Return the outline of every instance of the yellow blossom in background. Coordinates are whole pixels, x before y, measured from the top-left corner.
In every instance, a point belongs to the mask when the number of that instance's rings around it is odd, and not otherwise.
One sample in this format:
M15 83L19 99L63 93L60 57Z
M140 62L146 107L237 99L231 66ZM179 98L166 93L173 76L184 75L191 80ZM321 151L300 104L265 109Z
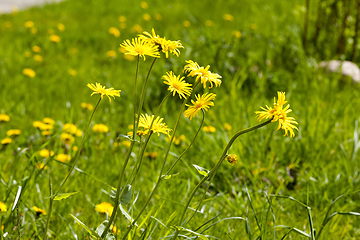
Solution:
M34 123L33 121L33 126L41 130L49 130L53 129L53 124L47 124L41 121L35 121Z
M159 21L162 20L162 16L158 13L157 12L154 16L155 19Z
M73 146L72 149L74 152L78 150L78 147L77 146Z
M134 61L135 57L132 55L124 55L124 59L128 60L129 61Z
M96 84L90 83L86 85L90 88L90 89L94 91L91 95L91 96L95 94L99 94L102 100L104 95L108 97L109 99L110 104L111 102L111 98L109 97L113 97L115 100L115 96L120 97L120 94L121 90L116 90L113 88L106 89L104 85L103 87L100 83L94 83Z
M50 136L51 135L51 131L47 130L43 131L40 133L44 136Z
M35 25L33 21L27 21L27 23L26 21L24 25L25 27L26 28L31 28L35 26L33 25Z
M186 139L185 135L181 134L180 136L176 137L175 136L173 141L175 145L179 145L186 140Z
M257 25L255 24L250 24L250 28L253 30L256 30L257 29Z
M150 21L151 20L151 16L147 13L143 14L143 19L146 21Z
M46 117L43 119L43 122L47 124L54 125L55 123L55 121L53 119Z
M214 106L214 103L211 101L215 99L216 95L212 93L206 93L201 96L199 95L201 94L195 95L196 101L192 100L191 99L191 104L192 102L193 106L191 106L187 104L188 108L184 113L184 116L190 118L190 121L196 115L197 115L200 110L203 109L206 111L211 107L209 106Z
M236 30L234 30L233 32L232 30L232 35L236 37L236 38L240 38L242 35L240 31Z
M121 16L118 18L119 22L123 23L126 22L127 18L125 16Z
M190 21L186 20L183 22L183 25L186 27L190 27L191 25Z
M57 27L60 31L64 31L65 29L65 28L64 24L60 23L56 25L58 26Z
M161 50L164 53L167 59L169 55L169 52L178 57L180 53L180 48L184 48L183 47L180 41L181 40L176 41L166 40L165 36L164 38L163 38L156 34L154 29L152 29L152 33L151 34L147 32L143 32L143 35L139 35L139 37L149 43L152 43L158 46L160 51Z
M7 28L11 28L12 27L12 23L10 21L6 21L4 24L5 27Z
M143 0L140 4L141 8L146 9L148 8L148 3L144 1Z
M95 210L101 213L104 213L109 215L109 217L112 213L114 208L111 203L105 202L103 202L95 206Z
M159 117L159 116L154 119L154 115L150 116L147 114L141 114L139 120L139 128L144 128L145 132L146 130L150 130L150 126L153 120L152 128L151 126L151 131L154 133L158 133L158 136L162 133L169 135L171 129L168 128L166 124L162 122L163 120L164 119Z
M228 162L232 165L235 165L237 163L237 159L238 159L237 155L233 154L229 154L228 156L227 154L226 161Z
M113 58L115 58L117 55L115 51L111 50L106 53L108 57Z
M128 147L130 147L131 143L129 140L123 140L125 141L121 141L120 144L120 145Z
M152 43L150 43L140 38L134 38L131 43L129 40L125 40L120 46L126 50L125 54L130 54L130 55L142 57L146 60L146 54L147 56L156 57L160 57L159 50L158 52L158 47Z
M12 143L12 139L7 137L8 138L3 139L1 142L2 145L7 145L11 143Z
M206 26L211 27L215 24L214 23L212 20L206 20L205 23Z
M42 157L47 158L51 156L54 156L54 151L50 151L46 149L43 149L39 151L39 155Z
M38 214L36 215L42 215L40 214L46 215L46 211L42 209L35 206L34 205L32 209Z
M7 212L7 206L5 205L6 204L0 201L0 211L3 212Z
M18 6L14 5L12 7L12 11L13 15L17 14L17 13L19 10Z
M32 49L34 52L39 53L41 50L42 49L38 46L33 46Z
M70 75L75 76L77 75L77 71L73 69L69 69L68 72Z
M198 63L191 60L187 60L186 63L188 63L188 64L184 66L184 73L188 73L188 76L194 77L196 76L195 82L196 81L200 80L202 84L205 89L208 82L210 83L209 89L211 89L215 83L216 88L220 86L222 82L219 78L222 78L219 74L210 72L209 70L210 66L208 65L205 69L204 67L200 67Z
M47 32L49 32L47 33L51 35L55 33L55 30L51 28L50 29L49 28Z
M109 33L114 36L117 37L121 36L120 35L120 31L115 27L110 27L109 29Z
M143 28L138 24L136 24L131 28L131 32L135 32L139 33L143 32Z
M105 133L109 131L109 130L107 126L103 124L95 124L92 129L94 131L92 132Z
M36 74L35 71L29 68L25 68L24 70L23 68L23 73L26 77L27 76L31 78L34 78Z
M158 156L158 152L154 151L156 152L145 152L144 155L145 157L149 157L152 161L154 159Z
M67 144L72 144L75 140L75 139L71 134L67 133L62 133L60 136L61 141Z
M31 57L31 52L27 51L24 52L24 57L28 57L27 58Z
M126 23L123 22L119 24L120 29L126 29L127 26Z
M203 127L203 131L204 131L208 133L212 133L216 132L216 128L212 126L205 126Z
M230 131L232 130L232 126L228 123L225 123L224 126L225 130Z
M234 21L234 19L233 15L229 14L224 14L223 19L227 21L232 21L230 22Z
M288 104L284 109L283 107L287 101L285 101L285 92L277 92L278 96L277 102L274 96L274 107L268 107L266 104L266 107L259 107L264 111L258 111L254 112L258 115L258 121L260 121L264 119L272 119L272 122L279 121L278 127L277 130L281 129L280 128L285 130L285 132L284 136L288 136L288 132L290 133L290 137L294 137L295 135L293 128L294 129L298 130L298 128L293 124L298 124L293 117L288 117L287 114L291 112L290 105Z
M111 224L110 228L112 233L114 234L118 234L119 235L121 233L120 230L117 230L117 227L112 224Z
M0 122L6 122L10 121L10 118L7 114L3 113L1 114L0 115Z
M47 170L47 166L44 165L44 163L40 163L42 164L35 164L35 166L38 170L42 170L41 169Z
M81 105L82 108L89 111L93 111L94 108L93 105L88 103L82 102Z
M38 28L32 27L30 30L31 33L33 34L37 33L38 30L36 29Z
M11 129L7 131L6 134L8 136L17 136L21 134L21 130L17 129Z
M61 162L65 162L64 163L71 160L71 156L70 156L62 153L57 155L56 154L55 159Z
M182 97L187 98L187 96L190 96L192 90L191 86L193 85L188 83L186 83L183 79L186 77L181 77L180 79L180 75L176 76L171 70L164 75L162 77L165 81L162 82L168 85L169 85L168 90L173 93L173 95L174 97L177 92L181 100Z
M67 133L76 134L76 133L78 129L74 124L70 123L66 123L63 127L63 131L64 129Z
M71 50L71 54L77 54L78 53L78 49L76 48L72 48Z
M42 56L37 54L38 55L34 55L34 57L33 57L35 61L40 62L44 61L43 60L43 57Z
M50 37L50 41L55 42L55 43L60 42L60 37L54 34L53 33Z

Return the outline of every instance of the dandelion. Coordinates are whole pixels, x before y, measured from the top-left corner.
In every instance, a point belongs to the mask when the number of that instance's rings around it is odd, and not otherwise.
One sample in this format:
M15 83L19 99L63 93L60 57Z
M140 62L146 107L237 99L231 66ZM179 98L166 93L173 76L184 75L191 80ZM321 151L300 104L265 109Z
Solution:
M233 32L232 30L232 35L236 37L236 38L240 38L242 35L240 31L236 30L234 30Z
M17 129L11 129L7 131L6 135L10 137L11 136L17 136L21 134L21 130Z
M109 131L109 130L107 126L103 124L95 124L92 129L94 131L92 132L105 133Z
M29 77L34 78L36 74L35 71L29 68L25 68L24 70L23 68L23 73L24 75Z
M47 117L43 119L43 122L47 124L54 125L55 123L56 122L52 119Z
M168 75L163 75L162 77L165 81L162 82L168 85L169 85L168 90L173 93L173 95L174 97L177 92L181 100L182 97L187 98L186 96L190 96L192 90L190 86L193 84L186 83L183 79L186 77L181 77L180 79L180 75L176 76L172 71L170 71L166 73Z
M33 126L39 129L40 130L49 130L53 129L53 125L51 124L47 124L41 121L34 121L33 124Z
M159 21L162 20L162 16L158 13L157 12L154 16L155 19Z
M165 53L166 58L168 58L169 54L169 52L178 57L180 53L180 48L184 48L183 47L180 41L181 40L176 41L166 40L165 36L164 38L163 38L156 34L154 29L152 29L152 34L151 34L147 32L143 32L143 35L141 35L138 37L149 43L152 43L158 46L159 47L158 49Z
M42 164L35 164L35 166L38 170L42 170L41 169L47 170L47 166L44 165L44 163L40 163Z
M190 27L191 25L190 21L186 20L183 22L183 25L186 27Z
M40 216L41 214L46 215L46 211L42 209L35 206L34 205L32 209L37 213L37 216Z
M104 85L103 87L100 83L94 83L96 84L90 83L86 85L90 88L90 89L94 91L91 95L91 96L95 94L100 94L101 99L103 99L104 94L105 95L109 98L109 102L111 103L111 98L109 97L113 97L115 100L115 96L121 97L120 96L120 94L121 90L116 90L113 88L106 89Z
M72 144L75 140L73 136L71 134L67 133L62 133L60 136L61 141L65 143L66 144Z
M120 35L120 31L115 27L111 27L110 29L109 27L109 33L114 36L117 37L121 36Z
M63 127L63 131L64 129L67 133L76 134L76 133L78 129L74 124L70 123L66 123Z
M61 154L56 155L54 158L59 161L64 163L71 160L71 156L61 153Z
M47 158L54 155L54 151L50 151L46 149L43 149L39 151L39 155L42 157Z
M199 95L201 94L195 95L196 101L192 100L191 101L193 105L193 106L188 105L187 104L188 108L184 113L184 116L190 118L190 121L196 115L197 115L200 110L203 109L206 111L211 107L209 106L214 106L214 103L211 101L215 99L216 95L212 93L206 93L201 96Z
M196 76L195 82L196 81L200 80L202 84L205 89L208 81L210 84L209 90L213 87L214 83L216 87L220 86L222 82L219 78L222 78L219 74L210 72L209 70L210 66L208 65L205 69L204 67L200 67L198 63L191 60L189 60L185 62L189 64L184 66L184 73L188 73L188 76L194 77Z
M212 126L205 126L204 125L203 130L208 133L212 133L216 132L216 128Z
M122 22L119 24L120 29L126 29L127 26L126 23Z
M148 3L144 1L143 0L140 4L141 8L146 9L148 8Z
M148 159L153 160L158 156L158 152L154 151L156 152L146 152L145 151L144 156L150 158Z
M117 55L115 51L111 50L106 53L107 57L111 58L115 58Z
M82 108L89 111L93 111L94 108L93 105L88 103L82 102L81 105Z
M173 141L175 145L179 145L186 140L186 139L185 135L181 134L180 136L176 137L175 136Z
M11 143L12 143L12 139L7 137L8 138L3 139L1 142L1 144L6 146L7 145Z
M65 28L64 24L60 23L56 25L58 26L57 27L60 31L64 31L65 29Z
M150 21L151 20L151 16L149 14L145 13L143 16L143 19L146 21Z
M38 55L34 55L34 57L33 57L35 61L40 62L44 61L43 60L43 57L42 56L37 54Z
M153 123L151 129L152 132L154 133L158 133L158 136L162 133L169 135L171 129L168 128L166 124L162 122L164 120L158 116L154 121L154 115L150 116L146 114L141 114L140 117L138 126L144 128L145 132L146 130L150 130L150 126L153 121Z
M131 28L131 32L135 32L139 33L143 32L143 28L138 24L136 24Z
M31 28L35 26L33 25L35 25L33 21L27 21L27 23L26 21L24 25L25 27L26 28Z
M132 39L132 42L128 41L130 40L125 40L120 46L126 50L127 52L124 54L131 54L129 55L144 57L144 61L146 59L145 56L149 56L159 58L160 56L158 51L158 47L152 43L150 43L140 38L139 38Z
M298 124L293 117L288 117L287 114L291 112L290 105L288 104L284 109L283 107L287 101L285 101L285 92L277 92L278 94L278 98L277 102L274 96L274 107L268 107L266 104L266 107L259 107L264 111L258 111L254 112L258 115L258 121L260 121L264 119L272 119L272 122L279 121L278 127L277 130L281 129L280 128L285 130L285 132L284 136L288 136L288 132L290 133L290 137L294 137L295 135L293 128L294 129L298 130L298 128L293 124Z
M40 133L44 136L50 136L51 135L51 131L47 130L43 131Z
M41 50L42 49L38 46L33 46L32 49L34 52L39 53Z
M3 212L7 212L7 206L4 204L6 203L0 202L0 211Z
M214 23L212 20L206 20L205 23L206 26L211 27L215 24Z
M237 159L238 159L237 155L233 154L229 154L228 156L227 154L226 161L228 162L232 165L235 165L237 163Z
M231 21L230 22L234 21L234 19L233 15L229 14L224 14L223 19L227 21Z
M69 69L68 72L70 75L75 76L77 75L77 71L73 69Z
M225 123L224 126L225 130L230 131L232 130L232 126L228 123Z
M60 37L54 34L53 33L50 37L50 41L55 42L55 43L60 42Z
M101 213L104 213L110 215L112 214L114 208L111 203L105 202L103 202L95 206L95 210Z
M121 16L118 18L119 22L123 23L126 22L127 18L125 16Z
M3 113L1 114L0 115L0 122L6 122L10 121L10 118L7 114Z

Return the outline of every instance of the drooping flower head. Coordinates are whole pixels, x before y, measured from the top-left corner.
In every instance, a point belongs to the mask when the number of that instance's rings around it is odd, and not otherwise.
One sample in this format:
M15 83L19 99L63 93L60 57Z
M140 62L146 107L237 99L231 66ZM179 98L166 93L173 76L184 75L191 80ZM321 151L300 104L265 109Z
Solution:
M222 78L219 74L210 72L209 70L210 66L205 67L200 67L198 63L191 60L189 60L185 62L188 63L184 68L184 73L188 73L188 76L195 77L196 77L195 81L198 81L200 78L201 83L202 83L204 88L206 88L207 81L208 82L210 83L209 89L211 89L215 83L216 88L220 86L222 82L219 78Z
M293 124L298 124L293 117L288 117L287 114L291 112L290 106L289 103L286 107L282 108L287 102L285 99L285 92L277 92L278 96L277 102L274 96L274 106L273 108L266 105L264 109L264 107L259 107L264 111L258 111L254 112L258 115L258 121L260 121L264 119L271 119L272 117L272 122L279 121L278 127L277 130L281 129L280 128L285 130L285 132L284 136L288 136L288 132L290 133L290 137L294 137L295 135L293 128L294 129L298 130L298 128Z
M160 56L158 49L156 45L141 38L134 38L130 43L130 40L126 40L119 46L126 50L125 54L129 54L130 55L143 57L145 61L146 59L145 55L157 58L161 57Z
M138 127L141 128L139 127L143 128L144 131L149 131L150 129L151 123L153 122L151 129L152 132L154 133L158 133L158 136L162 133L169 135L171 128L170 130L164 122L163 124L163 118L160 118L159 116L154 119L154 115L150 116L147 114L141 114L139 119L139 123Z
M169 85L168 90L173 93L173 95L174 97L177 92L181 100L182 97L187 98L187 96L190 96L191 92L191 85L193 84L186 83L183 79L186 77L181 77L180 79L180 75L176 76L171 70L161 77L166 81L162 81L166 84Z
M111 104L111 100L110 96L114 98L115 100L115 96L121 97L120 96L120 94L121 90L116 90L113 88L106 89L104 85L103 87L100 83L94 83L96 84L90 83L86 85L90 88L90 89L94 91L91 95L91 96L95 94L100 94L102 100L104 95L106 95L109 99L109 100Z
M192 106L188 105L185 105L189 107L188 108L184 113L184 116L190 118L190 121L196 115L197 115L200 110L203 109L207 111L210 107L210 106L214 106L214 103L211 101L215 99L216 95L217 94L210 93L206 93L201 96L200 94L196 95L195 94L196 101L192 100L191 99Z
M158 46L158 49L164 53L167 59L169 55L169 52L178 57L180 53L180 48L184 48L183 47L180 41L181 40L176 41L166 40L165 36L164 38L163 38L156 34L154 29L152 29L152 34L151 34L147 32L143 32L143 35L139 35L139 37L147 42L152 43Z

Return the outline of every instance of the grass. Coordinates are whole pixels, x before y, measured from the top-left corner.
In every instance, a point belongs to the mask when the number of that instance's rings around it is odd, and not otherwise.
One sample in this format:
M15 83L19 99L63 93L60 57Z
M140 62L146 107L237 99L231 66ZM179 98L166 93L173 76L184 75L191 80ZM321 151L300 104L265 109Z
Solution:
M102 123L109 127L109 134L100 134L90 131L75 171L61 192L81 192L61 201L55 201L48 233L55 239L84 238L89 235L70 215L74 215L90 228L96 229L107 217L95 211L95 204L114 201L109 196L111 187L116 187L118 176L128 149L116 138L130 131L128 125L132 124L132 94L136 61L128 61L118 50L120 43L137 35L133 28L136 23L146 32L154 28L158 34L173 40L181 40L184 47L179 57L162 58L157 61L149 81L143 112L152 113L168 91L160 78L169 69L180 75L186 60L191 59L222 75L222 86L211 90L218 95L214 106L206 113L205 124L216 127L216 133L201 132L193 145L172 172L179 174L163 182L140 220L134 239L159 239L173 234L172 226L178 226L179 217L192 190L202 177L191 165L195 164L210 170L214 166L232 135L240 130L258 124L254 113L261 106L270 105L277 91L284 91L299 125L295 138L283 137L281 131L276 131L276 123L242 136L236 141L229 152L239 156L238 164L234 166L224 162L213 180L200 211L184 228L223 239L309 239L302 233L311 234L310 222L318 234L332 201L338 197L347 194L334 203L329 214L359 212L359 156L357 152L359 133L357 108L360 104L359 87L336 75L329 75L314 67L312 62L323 60L303 53L301 39L303 15L300 11L303 1L242 1L217 1L211 5L203 1L148 1L148 8L142 8L140 2L84 1L78 0L32 8L25 11L0 16L0 67L0 112L8 114L12 120L0 124L0 139L4 139L8 129L20 129L21 133L12 143L0 149L1 169L0 199L9 208L0 218L8 238L14 239L21 235L21 239L42 238L47 216L38 216L31 208L36 206L47 210L49 205L49 179L55 192L69 169L67 165L51 158L43 159L36 153L46 146L56 154L65 152L58 134L65 123L73 123L83 132L91 113L80 108L83 101L96 105L97 97L90 97L91 91L86 87L86 83L99 82L106 86L122 90L121 96L110 103L102 100L91 125ZM155 159L146 158L140 171L140 176L132 187L134 203L125 206L133 217L140 210L155 183L167 146L164 136L154 139L145 151L159 153ZM338 214L329 221L322 231L320 239L357 239L360 235L360 222L356 214L345 216ZM172 147L166 170L190 142L200 123L200 116L191 121L181 117L178 134L185 134L186 140L178 146ZM172 97L164 105L159 113L170 127L174 126L181 101ZM32 124L48 116L55 120L52 140L46 140ZM120 231L118 240L130 223L120 214L115 224ZM144 80L151 60L140 62L140 82ZM32 46L39 46L43 62L35 62ZM195 195L190 207L195 209L207 185ZM22 74L23 68L31 68L37 73L33 79ZM34 34L23 25L28 21L33 21L38 31ZM22 189L17 209L11 210L20 185ZM110 27L117 27L122 34L117 38L108 32ZM34 165L41 162L46 163L48 170L39 171ZM56 44L48 39L53 32L62 40ZM126 16L126 28L120 29L119 16ZM135 159L131 159L124 175L129 176ZM228 13L234 17L234 21L224 21L223 16ZM112 49L118 55L110 59L106 53ZM232 34L234 30L242 32L240 39ZM151 15L150 22L143 19L145 12ZM57 29L60 22L65 26L64 32ZM232 130L225 130L224 123L230 123ZM69 75L69 68L78 72L75 76ZM76 137L74 145L79 146L81 138ZM212 20L213 26L207 26L205 20ZM155 14L161 14L161 20L155 20ZM190 27L184 27L184 21L189 21ZM76 153L69 151L73 159Z

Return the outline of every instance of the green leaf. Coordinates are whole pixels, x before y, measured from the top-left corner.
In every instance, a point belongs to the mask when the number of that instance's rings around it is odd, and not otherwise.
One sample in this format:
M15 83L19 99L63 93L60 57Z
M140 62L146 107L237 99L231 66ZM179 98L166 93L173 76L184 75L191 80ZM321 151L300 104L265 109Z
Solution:
M54 198L54 200L58 200L59 201L63 199L65 199L80 192L79 190L78 192L66 193L57 194Z
M130 222L131 224L133 221L133 219L122 206L123 205L119 204L120 209L122 213ZM135 226L139 226L136 224L135 222Z
M121 204L125 205L130 203L132 198L132 192L131 185L126 185L124 191L122 186L120 189L120 194L123 191L122 195L121 195L119 200ZM116 189L112 189L110 194L111 198L116 198Z
M208 176L208 174L210 171L197 165L193 164L192 166L196 168L196 169L200 174L204 176Z
M88 227L77 218L74 215L70 214L70 216L72 216L76 222L88 232L91 236L92 237L98 239L101 237L98 234Z
M166 180L173 178L171 177L176 177L174 176L181 174L179 173L181 172L169 175L162 175L161 177Z
M171 228L174 228L180 231L186 231L197 236L198 237L203 240L208 240L208 235L203 235L194 231L185 228L180 226L171 226Z

